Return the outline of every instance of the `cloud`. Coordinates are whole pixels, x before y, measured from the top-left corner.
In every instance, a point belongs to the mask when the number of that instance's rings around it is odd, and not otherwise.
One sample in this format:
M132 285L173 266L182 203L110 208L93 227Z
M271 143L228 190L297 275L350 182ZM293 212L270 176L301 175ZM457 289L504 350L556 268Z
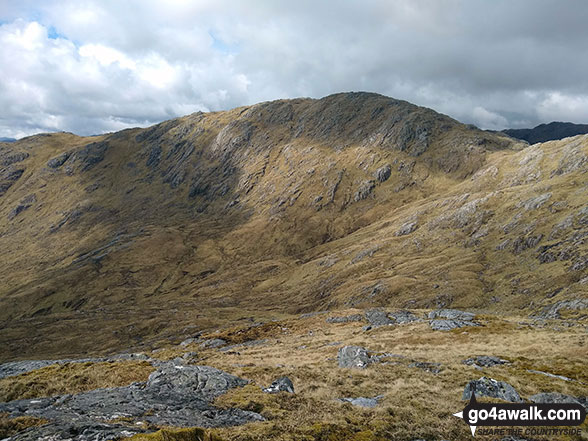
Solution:
M133 0L125 1L21 0L2 7L0 23L0 136L20 136L41 131L67 130L85 135L152 123L199 110L218 110L265 100L302 96L320 97L335 92L354 90L373 91L430 107L468 123L494 129L535 125L552 119L588 122L588 67L588 11L581 0L571 0L564 9L559 2L548 0L495 1L471 0L367 0L361 3L301 0L297 2L206 0Z

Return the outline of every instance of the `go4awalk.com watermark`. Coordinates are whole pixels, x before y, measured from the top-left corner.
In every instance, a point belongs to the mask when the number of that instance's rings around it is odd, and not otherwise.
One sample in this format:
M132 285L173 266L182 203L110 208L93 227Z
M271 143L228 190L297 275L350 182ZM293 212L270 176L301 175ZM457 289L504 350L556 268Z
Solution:
M463 411L454 414L454 416L461 418L470 426L471 431L474 436L478 427L482 427L477 433L487 435L508 435L512 436L533 435L553 436L562 435L580 435L581 429L577 427L583 423L586 417L586 410L580 403L551 403L547 404L511 403L481 403L476 400L475 394L473 391L470 400Z

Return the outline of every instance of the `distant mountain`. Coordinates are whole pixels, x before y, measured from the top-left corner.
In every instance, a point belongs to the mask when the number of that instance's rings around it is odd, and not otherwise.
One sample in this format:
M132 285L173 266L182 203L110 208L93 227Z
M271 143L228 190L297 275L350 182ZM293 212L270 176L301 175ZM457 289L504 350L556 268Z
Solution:
M1 137L0 138L0 142L15 142L16 140L15 138Z
M551 123L539 125L532 129L507 129L502 132L512 137L526 141L532 144L554 140L558 140L564 138L588 133L588 124L576 124L568 122L551 122Z

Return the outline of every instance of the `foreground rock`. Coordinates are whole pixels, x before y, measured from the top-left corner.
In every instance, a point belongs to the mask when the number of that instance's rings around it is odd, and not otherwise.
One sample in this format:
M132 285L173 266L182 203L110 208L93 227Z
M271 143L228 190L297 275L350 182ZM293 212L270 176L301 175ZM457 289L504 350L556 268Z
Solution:
M476 396L483 396L493 398L497 398L505 401L514 402L521 402L523 401L518 393L510 384L492 379L487 377L483 377L478 380L471 380L466 386L463 393L462 399L469 400L473 391L475 391Z
M338 354L338 364L340 368L355 368L364 369L370 364L371 360L367 350L365 348L357 346L345 346L340 348Z
M146 383L135 383L126 387L99 389L76 395L68 395L28 400L20 400L7 403L0 403L0 413L5 412L14 417L26 415L47 419L50 423L39 428L32 428L14 436L12 440L37 440L49 435L51 440L102 441L145 431L136 423L143 423L160 426L183 426L216 427L237 425L264 419L257 413L235 409L219 409L210 404L215 398L231 389L245 385L247 381L211 367L179 365L168 363L150 375ZM131 427L111 422L121 418L133 422Z

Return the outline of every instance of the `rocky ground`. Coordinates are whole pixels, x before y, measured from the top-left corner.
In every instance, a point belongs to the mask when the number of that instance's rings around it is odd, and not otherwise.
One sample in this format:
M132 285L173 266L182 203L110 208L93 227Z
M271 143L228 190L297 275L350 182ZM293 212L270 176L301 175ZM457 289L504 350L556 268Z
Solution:
M0 404L0 433L12 440L81 440L139 439L306 440L453 440L470 439L468 426L451 415L463 408L474 386L479 399L512 402L574 402L588 407L588 376L585 368L587 327L585 319L504 318L451 309L425 311L372 309L307 314L295 319L254 324L186 337L181 343L145 353L85 359L8 362L0 366L0 398L13 400ZM48 398L40 388L43 371L55 366L68 367L69 371L51 371L53 382L59 375L84 376L74 371L84 366L120 366L120 371L130 370L128 363L150 364L148 379L121 386L68 391L69 386ZM23 399L12 399L34 389L36 396Z

